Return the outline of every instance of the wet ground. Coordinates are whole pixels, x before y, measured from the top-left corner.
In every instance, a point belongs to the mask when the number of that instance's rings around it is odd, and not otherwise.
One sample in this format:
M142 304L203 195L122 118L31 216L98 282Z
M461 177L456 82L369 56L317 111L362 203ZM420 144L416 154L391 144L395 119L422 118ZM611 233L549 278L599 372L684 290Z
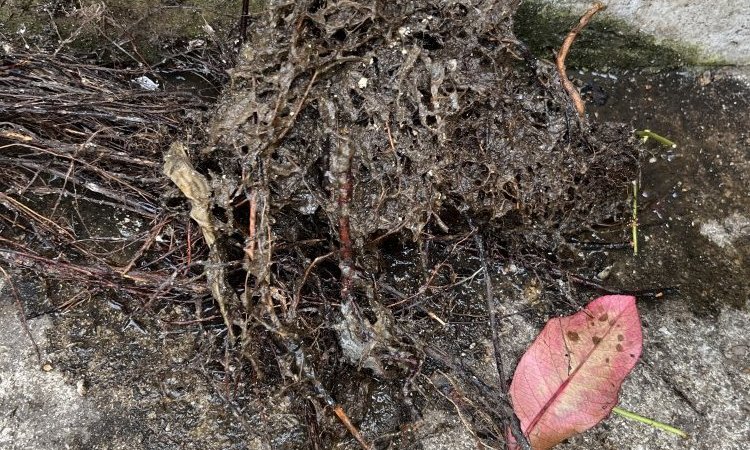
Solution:
M633 73L576 75L593 91L589 111L600 119L632 123L635 130L650 129L678 143L674 149L651 143L645 149L639 198L639 256L629 250L579 249L590 271L580 275L602 278L601 285L625 289L678 288L680 292L640 302L646 338L643 360L623 387L622 407L684 429L691 437L687 441L614 416L595 429L564 444L563 449L742 449L750 439L750 313L750 132L750 91L721 71L664 74ZM256 391L227 405L226 394L241 389L221 385L220 367L204 356L216 352L205 348L210 331L193 322L192 305L173 304L157 308L157 314L127 310L117 298L89 298L63 313L45 314L75 293L40 280L16 280L26 304L31 327L44 354L40 364L19 326L7 282L0 303L3 334L0 340L1 389L0 447L16 449L163 449L298 448L307 438L297 411L289 411L289 399ZM412 441L390 440L383 430L399 426L393 402L397 389L387 383L374 383L362 392L351 393L343 379L336 392L367 437L394 448L457 449L478 447L449 402L429 396L422 406L424 417ZM483 287L481 280L469 280L460 287L467 309L466 322L448 323L440 334L450 338L444 343L465 352L465 361L491 380L493 358L486 328L470 325L485 320L481 302L474 300ZM515 313L519 300L533 305L540 288L511 265L494 266L501 313ZM533 338L540 323L515 314L500 323L501 336L516 359ZM598 231L592 240L627 243L631 229L620 227ZM356 448L343 432L339 448ZM417 379L426 391L435 380ZM117 225L104 223L100 230L118 230ZM438 323L426 318L424 326L439 327ZM271 441L258 438L265 434L277 437Z
M566 448L624 448L641 449L704 448L741 449L750 441L750 351L748 298L750 294L750 137L746 124L750 122L750 96L747 85L721 70L680 73L652 74L579 74L597 91L601 89L600 105L588 109L602 120L627 121L639 130L649 129L677 142L675 149L652 143L643 157L643 172L639 200L639 256L627 252L609 254L605 284L636 289L676 286L680 293L640 304L646 337L643 360L624 387L621 406L682 428L692 436L688 442L616 417L602 424L596 431L574 439Z
M746 305L750 286L750 248L747 243L750 236L750 137L746 125L750 119L750 99L743 83L729 78L727 72L706 70L698 73L672 73L656 75L621 74L614 80L606 76L590 76L592 88L601 89L608 98L598 98L602 105L589 108L599 119L630 122L636 130L650 129L678 143L674 149L654 143L649 144L643 156L643 172L639 199L639 212L641 254L615 266L616 281L630 287L679 285L682 299L694 313L715 314L727 307L741 308Z

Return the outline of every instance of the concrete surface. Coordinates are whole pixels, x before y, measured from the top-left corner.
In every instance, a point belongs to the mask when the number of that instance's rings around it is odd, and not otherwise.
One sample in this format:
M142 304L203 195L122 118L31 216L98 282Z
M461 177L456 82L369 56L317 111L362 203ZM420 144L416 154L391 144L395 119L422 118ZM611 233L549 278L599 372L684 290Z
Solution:
M714 1L702 0L605 0L606 10L602 13L622 20L640 31L653 35L658 39L684 45L697 46L701 51L701 59L705 62L718 62L727 64L742 65L750 65L750 0L718 0ZM568 9L579 15L593 4L593 0L544 0L553 6Z
M750 315L747 311L725 310L715 322L697 318L678 303L642 313L645 331L644 355L641 362L623 385L619 407L676 427L690 434L686 440L679 437L621 417L614 414L590 432L576 436L567 444L559 446L560 450L578 450L600 448L612 448L637 450L674 449L705 449L744 450L750 440L750 394L750 338L746 332L750 327Z
M4 282L0 280L0 448L7 450L56 450L70 448L84 448L89 438L88 428L98 417L98 413L82 394L85 394L85 383L78 386L67 382L54 367L44 362L44 351L42 351L43 360L40 365L32 344L23 328L14 299ZM43 350L46 345L45 331L53 325L47 317L28 321L35 340Z

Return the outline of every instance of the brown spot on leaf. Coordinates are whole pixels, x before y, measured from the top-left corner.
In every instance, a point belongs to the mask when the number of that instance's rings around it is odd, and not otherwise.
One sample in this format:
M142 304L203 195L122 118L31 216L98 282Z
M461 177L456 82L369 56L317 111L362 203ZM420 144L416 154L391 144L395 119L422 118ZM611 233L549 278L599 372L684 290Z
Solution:
M620 342L622 342L624 340L624 336L622 334L618 334L617 336L617 340Z
M606 358L605 361L607 363L611 362L610 361L610 358Z
M602 339L601 337L595 336L591 338L594 345L596 345L600 343Z
M608 315L609 314L605 313L601 315L598 320L601 322L604 322L608 320Z
M624 348L623 348L622 344L617 343L619 344L616 345L616 349L618 352L622 352Z
M566 333L567 339L573 342L577 342L579 339L580 338L577 332L571 331L569 331Z

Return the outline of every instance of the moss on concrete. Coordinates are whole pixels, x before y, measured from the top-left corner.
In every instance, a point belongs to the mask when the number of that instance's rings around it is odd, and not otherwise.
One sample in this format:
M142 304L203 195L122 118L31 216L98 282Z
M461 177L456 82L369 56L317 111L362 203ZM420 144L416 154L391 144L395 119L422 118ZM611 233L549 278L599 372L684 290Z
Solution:
M644 68L673 68L701 64L716 64L721 62L700 57L697 48L685 46L674 42L664 41L659 42L652 36L638 31L623 21L603 14L597 15L577 38L567 58L568 67L604 70L611 68L625 69ZM542 58L553 58L553 50L558 49L567 33L580 17L568 11L538 0L524 1L515 15L514 33L527 44L535 55Z
M158 61L171 50L180 48L195 39L211 40L215 37L224 42L241 15L241 2L229 0L82 0L74 2L67 0L6 0L0 11L0 41L15 45L55 49L64 41L75 52L96 52L105 59L128 59L131 55L138 59L151 63ZM263 7L264 0L253 0L253 9L257 10Z
M35 0L6 0L0 8L0 40L2 44L18 43L23 44L27 37L47 34L47 30L45 30L45 26L49 21L48 17L45 21L41 20L43 11L39 11L42 2Z

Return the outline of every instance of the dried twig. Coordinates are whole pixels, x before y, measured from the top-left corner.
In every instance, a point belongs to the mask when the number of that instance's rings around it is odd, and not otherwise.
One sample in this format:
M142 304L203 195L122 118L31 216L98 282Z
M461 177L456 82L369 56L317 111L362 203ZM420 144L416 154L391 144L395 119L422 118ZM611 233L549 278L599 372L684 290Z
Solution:
M289 349L295 349L291 353L294 355L298 368L302 374L312 386L317 396L325 402L332 409L334 413L347 430L355 439L364 450L371 450L372 448L351 421L341 405L336 402L317 377L312 367L307 361L306 355L302 347L293 342L287 337L287 344L294 345L286 347Z
M437 386L435 382L427 376L423 376L435 389L438 394L451 403L454 407L457 415L466 432L474 438L477 448L483 448L492 449L492 447L483 442L474 429L472 425L473 420L467 418L464 412L469 404L479 414L481 414L481 410L471 403L472 402L461 393L456 382L448 374L438 371L438 372L451 386L452 393L450 395Z
M482 378L475 373L469 368L464 366L455 356L451 355L424 342L419 339L414 339L428 358L450 370L450 372L463 382L463 389L467 391L463 398L467 399L471 397L473 403L477 404L474 408L489 426L496 428L496 424L502 422L513 413L509 404L497 395L497 388L484 382ZM505 429L496 429L497 438L502 439L505 434ZM531 450L523 446L523 440L519 440L523 450Z
M144 241L140 248L136 251L135 255L131 258L130 262L123 268L121 273L124 275L126 274L133 268L137 261L154 243L158 235L162 230L168 222L168 218L159 222L153 226L147 237Z
M139 297L145 297L166 285L175 294L179 293L194 296L204 295L206 290L203 285L195 283L191 280L172 280L171 276L159 271L138 271L132 270L127 274L123 275L121 271L114 267L101 264L75 264L38 255L29 251L8 249L19 245L9 240L0 238L0 243L5 247L0 252L0 259L14 266L33 269L56 279L74 282L85 285L111 289L121 292L128 292Z
M365 440L357 428L353 425L343 409L340 405L334 405L333 409L335 414L364 450L368 450L372 448Z
M503 353L497 328L497 321L494 303L494 292L491 277L485 257L484 245L482 237L477 233L475 228L475 242L478 248L480 261L484 274L486 292L485 293L491 331L493 350L496 368L499 378L499 383L500 391L505 401L508 401L508 386L502 357ZM530 449L530 445L527 438L524 435L518 418L515 414L512 408L508 408L509 412L509 416L508 420L511 432L517 443L523 449ZM506 446L510 447L509 443L506 442ZM469 221L470 225L474 228L473 224Z
M354 271L353 248L351 238L350 215L350 204L353 192L352 172L351 167L354 154L354 149L350 142L345 137L341 137L339 144L333 157L331 171L336 178L338 215L339 221L338 226L340 246L339 255L339 265L341 272L341 300L344 305L354 305L353 284ZM338 418L357 441L364 450L371 448L361 435L359 431L348 419L342 408L336 404L334 411Z
M243 45L247 38L247 33L249 14L249 0L243 0L239 26L239 43Z
M295 317L293 316L296 315L296 311L301 299L301 294L307 279L309 276L313 268L323 261L333 256L335 252L330 252L323 255L316 257L308 266L305 270L303 277L300 281L291 305L290 309L291 317Z
M353 248L351 239L350 218L350 206L353 190L351 167L354 151L350 142L346 139L342 138L333 160L331 171L336 178L337 187L338 225L340 248L339 256L340 260L339 264L341 272L341 294L342 302L348 302L354 300L352 291L354 271L353 254Z
M584 117L585 111L585 105L579 93L567 76L565 64L565 60L572 44L579 33L589 22L594 15L605 8L604 4L597 2L581 17L577 25L573 27L566 37L560 49L555 58L557 70L563 87L567 92L573 102L576 109L580 117Z

